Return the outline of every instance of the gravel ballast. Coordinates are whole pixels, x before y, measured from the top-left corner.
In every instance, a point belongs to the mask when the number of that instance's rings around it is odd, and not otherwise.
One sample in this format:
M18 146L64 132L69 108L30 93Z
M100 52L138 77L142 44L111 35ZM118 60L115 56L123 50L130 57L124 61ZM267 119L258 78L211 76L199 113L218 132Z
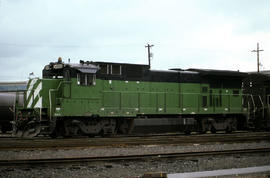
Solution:
M223 169L248 167L255 166L270 165L270 154L245 154L243 155L238 155L206 157L183 159L157 159L142 161L128 161L106 162L95 162L79 164L65 164L55 165L50 167L41 165L37 166L9 167L0 167L0 177L125 177L140 176L147 172L161 172L174 173L200 171ZM12 151L0 151L0 160L24 159L51 158L57 158L80 157L87 156L89 157L127 155L141 154L160 153L182 152L203 151L216 151L220 150L265 148L270 146L270 142L258 142L254 143L244 143L222 144L218 143L214 144L209 144L169 145L148 145L121 147L91 147L85 148L63 149Z

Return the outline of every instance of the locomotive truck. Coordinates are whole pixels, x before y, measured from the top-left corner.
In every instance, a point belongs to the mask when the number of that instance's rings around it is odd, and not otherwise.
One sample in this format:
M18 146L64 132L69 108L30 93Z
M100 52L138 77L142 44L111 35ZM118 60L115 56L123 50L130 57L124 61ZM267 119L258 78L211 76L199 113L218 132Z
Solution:
M252 104L252 98L249 93L243 93L251 91L243 89L243 80L248 77L247 73L236 71L193 69L184 70L176 68L168 70L151 70L149 65L103 62L81 61L77 64L65 63L59 60L45 66L43 70L43 78L29 79L24 97L24 107L16 107L16 115L13 123L13 134L18 137L32 137L43 134L53 137L63 136L84 135L92 136L97 135L123 134L153 132L180 131L188 134L193 131L204 133L209 130L214 133L219 130L223 130L227 132L258 126L251 123L256 119L254 115L261 111Z

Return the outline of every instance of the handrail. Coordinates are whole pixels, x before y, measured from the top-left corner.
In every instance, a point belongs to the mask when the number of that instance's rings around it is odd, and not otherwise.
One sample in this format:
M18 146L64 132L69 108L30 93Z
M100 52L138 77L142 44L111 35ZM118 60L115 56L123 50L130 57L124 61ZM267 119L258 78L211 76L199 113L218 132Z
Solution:
M40 107L40 123L42 119L42 107ZM39 99L40 97L40 92L38 95Z
M253 106L253 110L254 114L256 111L255 107L256 109L254 98L252 94L250 94L254 108Z
M258 95L259 98L264 109L264 104L262 100L260 95Z
M260 95L259 94L259 98L261 102L263 111L262 114L263 116L262 117L264 118L264 107L265 109L264 104Z

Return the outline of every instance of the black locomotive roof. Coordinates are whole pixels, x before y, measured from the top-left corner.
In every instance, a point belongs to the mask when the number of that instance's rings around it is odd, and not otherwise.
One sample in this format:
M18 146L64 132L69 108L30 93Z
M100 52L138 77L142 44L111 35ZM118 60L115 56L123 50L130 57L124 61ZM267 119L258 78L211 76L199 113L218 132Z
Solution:
M188 71L196 71L200 73L202 75L211 75L226 76L244 77L248 74L247 73L236 71L224 70L220 70L204 69L194 69L190 68L192 69L188 69Z
M198 72L201 76L216 76L233 77L245 77L249 74L247 73L236 71L226 70L222 70L206 69L201 69L191 68L186 70L175 68L174 69L170 69L170 70L183 71Z
M260 71L259 74L256 70L256 72L249 72L249 75L259 75L266 76L270 77L270 70L266 70L264 71Z
M253 82L260 82L265 81L266 83L266 81L270 82L270 74L265 72L258 72L260 73L256 72L250 72L248 77L248 81L249 80Z
M96 61L90 63L95 64L102 64L115 65L113 64L118 65L133 65L145 67L149 67L149 65L144 64L140 64L128 63L124 63L110 62Z
M176 70L172 69L168 70L154 70L152 69L149 71L153 72L168 73L176 73L191 74L199 74L199 72L195 71L180 70Z
M63 74L64 70L69 69L74 69L71 71L73 76L76 72L77 71L84 73L96 73L99 69L100 68L96 65L95 65L88 61L87 62L81 61L79 62L81 63L63 63L61 60L57 62L52 62L48 65L45 66L43 70L43 77L45 78L49 78L57 76L63 76Z
M79 61L81 62L76 64L66 63L62 63L61 61L56 63L51 63L44 68L43 73L43 77L50 78L56 76L63 76L65 70L70 70L70 77L76 77L78 71L84 73L96 73L96 79L113 80L140 81L162 82L191 83L210 83L211 87L217 88L221 86L229 88L236 88L240 86L242 78L249 74L243 72L235 71L222 70L200 69L190 69L184 70L180 69L160 70L153 70L149 68L149 65L141 64L120 63L110 62L102 62L98 61L94 62L90 61Z
M65 66L72 68L73 68L83 73L96 73L99 68L98 66L88 63L82 63L78 64L68 64Z

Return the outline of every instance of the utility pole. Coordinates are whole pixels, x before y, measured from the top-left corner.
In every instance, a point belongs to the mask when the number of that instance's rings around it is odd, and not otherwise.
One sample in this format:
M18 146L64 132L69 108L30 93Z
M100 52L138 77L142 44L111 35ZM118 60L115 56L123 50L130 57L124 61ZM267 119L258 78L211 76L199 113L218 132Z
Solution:
M154 55L151 53L151 49L154 45L147 44L145 47L146 48L148 48L148 56L149 70L151 67L151 57Z
M257 71L259 74L259 68L260 64L259 59L259 53L260 51L264 51L265 50L260 50L259 47L259 43L257 43L257 50L253 50L250 52L257 52Z

